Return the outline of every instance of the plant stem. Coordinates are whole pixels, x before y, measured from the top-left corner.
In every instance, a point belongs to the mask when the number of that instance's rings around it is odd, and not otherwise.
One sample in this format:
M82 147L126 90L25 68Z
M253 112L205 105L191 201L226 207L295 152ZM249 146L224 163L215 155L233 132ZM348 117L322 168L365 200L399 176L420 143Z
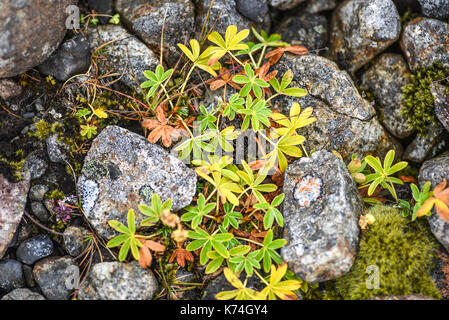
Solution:
M261 54L258 61L257 67L259 67L261 63L266 50L267 46L265 43L264 46L263 46Z

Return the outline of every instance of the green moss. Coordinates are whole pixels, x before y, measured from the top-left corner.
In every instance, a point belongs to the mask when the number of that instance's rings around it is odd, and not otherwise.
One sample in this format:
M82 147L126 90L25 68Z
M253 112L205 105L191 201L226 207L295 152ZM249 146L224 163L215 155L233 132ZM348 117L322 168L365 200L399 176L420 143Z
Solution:
M14 178L16 182L21 180L23 179L22 172L25 162L24 155L24 151L22 150L18 150L15 155L16 159L12 160L9 160L1 155L0 156L0 165L2 165L7 168L8 174Z
M56 189L49 191L44 195L48 198L55 200L55 201L63 199L65 196L63 192L57 189Z
M403 95L405 102L404 106L401 110L401 114L407 117L410 127L415 128L418 132L420 136L426 136L429 125L437 122L437 121L434 111L434 98L430 90L430 86L432 82L437 81L441 84L447 86L447 90L449 94L449 82L447 78L449 77L449 68L445 67L438 63L436 63L432 66L424 69L418 69L416 73L412 77L412 83L406 85L402 87Z
M42 120L39 121L35 123L36 131L34 132L28 132L29 135L37 137L39 140L43 140L45 139L51 134L52 130L52 125L49 124L49 123L42 119Z
M333 290L327 291L324 298L331 299L340 298L348 300L361 299L368 299L374 296L394 296L416 294L437 298L441 298L438 290L430 275L430 271L435 261L437 244L430 232L426 220L410 222L402 216L399 210L387 206L379 205L370 209L369 213L375 217L376 221L361 237L360 248L356 259L349 273L335 280ZM369 272L369 266L376 266L379 271L379 288L368 289L374 272Z

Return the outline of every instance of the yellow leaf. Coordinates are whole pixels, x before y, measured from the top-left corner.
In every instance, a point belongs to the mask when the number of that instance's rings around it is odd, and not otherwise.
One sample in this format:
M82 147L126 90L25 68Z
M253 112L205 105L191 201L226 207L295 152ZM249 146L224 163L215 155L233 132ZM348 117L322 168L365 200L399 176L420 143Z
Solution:
M431 211L435 203L435 199L436 200L433 196L432 198L427 199L423 205L420 208L417 213L417 216L420 217L424 216L425 215Z
M106 112L105 112L103 107L99 107L99 108L93 110L93 112L97 117L102 118L107 118L108 116Z

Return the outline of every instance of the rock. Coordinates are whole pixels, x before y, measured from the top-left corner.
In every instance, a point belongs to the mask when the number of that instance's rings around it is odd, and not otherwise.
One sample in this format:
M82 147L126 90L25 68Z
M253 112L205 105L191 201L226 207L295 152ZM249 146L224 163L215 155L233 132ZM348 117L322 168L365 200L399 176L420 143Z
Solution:
M189 0L155 0L147 1L141 0L137 1L121 0L116 0L116 8L123 22L148 45L151 49L159 54L160 49L162 26L165 25L164 30L164 58L170 66L174 66L179 58L181 53L177 45L179 43L184 44L186 39L190 39L194 31L195 24L194 19L194 4Z
M339 70L335 63L323 57L312 55L293 56L286 53L277 65L280 75L290 69L295 75L290 87L298 86L308 90L308 95L301 98L295 98L283 96L273 99L275 108L287 114L294 101L300 103L302 109L313 107L313 114L318 120L314 123L304 128L300 131L307 139L305 145L309 150L335 150L341 153L344 159L349 159L353 153L361 157L371 154L383 157L390 149L394 149L399 156L402 154L402 147L385 130L376 118L374 108L365 100L361 97L349 75L344 71Z
M11 79L0 79L0 97L5 100L16 97L21 94L22 90L22 87L17 83Z
M421 163L427 159L431 158L440 153L449 146L449 135L440 123L436 123L428 126L428 134L424 136L417 135L406 148L403 155L403 160L409 161L417 163Z
M442 85L437 82L431 83L431 92L435 100L434 105L435 103L435 113L437 117L446 130L449 131L449 91L447 87Z
M43 74L50 75L61 81L66 81L72 76L85 72L89 68L90 62L90 46L86 36L82 34L78 34L71 39L64 42L45 62L38 66L38 70Z
M26 286L30 288L31 288L35 287L35 283L32 272L33 268L31 266L23 264L22 267L23 272L25 280Z
M274 32L282 35L282 41L288 42L292 45L300 45L304 46L310 50L321 49L327 46L328 32L328 23L326 17L322 15L307 13L303 13L294 16L288 17L275 27Z
M235 0L236 6L237 11L242 15L254 21L261 23L263 22L266 16L269 11L267 0Z
M426 17L440 19L447 19L449 16L449 1L445 0L418 0L419 3L421 7L423 13Z
M90 10L94 10L96 13L112 15L113 13L113 0L88 0L88 6ZM108 17L98 17L100 23L102 24L106 24L111 19Z
M48 222L50 215L47 210L46 207L40 202L35 201L31 202L31 210L34 215L42 222Z
M364 72L361 78L361 86L367 89L375 96L375 100L380 109L380 118L382 123L390 133L399 138L405 138L409 136L413 133L414 129L410 128L406 117L399 112L404 105L403 93L401 87L411 82L411 74L405 61L401 54L386 53L379 56L376 60L374 65Z
M289 243L281 249L281 256L295 274L306 281L312 283L320 282L340 277L349 271L356 257L359 235L359 218L363 211L363 202L357 187L345 165L338 157L328 151L319 151L312 154L311 158L301 158L288 166L285 173L283 191L285 195L283 215L285 219L285 238Z
M28 171L31 179L37 179L43 176L47 170L48 166L47 162L36 152L32 153L26 158L24 166Z
M46 300L43 296L38 293L33 292L29 289L25 288L19 288L12 291L6 295L1 298L1 300Z
M196 191L196 173L183 164L180 160L160 147L149 143L144 137L117 126L108 126L95 138L89 151L85 158L81 176L78 181L78 189L82 199L82 207L86 216L94 228L103 236L109 239L118 233L108 226L107 221L115 219L126 223L127 210L134 208L136 215L136 222L140 223L145 216L139 213L137 206L144 203L151 204L152 193L157 193L163 202L169 199L173 200L172 210L178 210L188 205Z
M58 142L59 138L58 134L52 134L46 139L47 151L49 158L52 162L65 164L65 160L67 160L67 156L66 153L70 152L70 148L64 142L60 141L59 140Z
M79 268L75 261L69 257L50 257L37 262L33 269L33 275L35 280L45 297L50 300L68 300L77 282L80 273Z
M40 184L36 185L34 185L34 186L30 188L29 195L30 200L37 201L42 201L45 195L49 190L48 186Z
M63 234L64 248L67 252L67 253L73 257L79 256L84 250L88 244L85 239L89 232L85 228L77 226L70 226L65 229Z
M25 208L27 195L29 187L29 174L28 178L16 183L11 183L0 173L0 258L3 256L15 234L17 228L20 222Z
M5 0L0 3L0 78L12 77L24 72L41 63L50 56L52 52L56 49L66 34L66 20L68 16L66 12L67 5L74 4L78 1L70 0L50 0L45 2L38 0L21 1L9 0Z
M431 183L431 189L435 188L437 185L443 181L443 179L449 180L449 152L446 153L425 162L423 164L419 172L418 180L421 187L428 181L432 182ZM433 208L432 214L428 219L429 224L432 232L440 243L449 251L449 222L444 221L435 211Z
M22 265L19 261L10 259L6 259L4 260L0 260L0 290L5 290L3 291L9 292L17 288L25 286L25 281L22 269Z
M103 25L95 28L91 27L88 29L87 34L91 48L95 50L105 42L112 42L102 48L102 55L107 57L106 61L99 64L100 70L106 72L111 69L120 74L120 81L135 91L141 92L140 84L146 80L143 74L144 70L154 70L159 63L156 55L144 44L131 34L125 29L119 25Z
M330 52L330 57L342 68L347 70L352 73L368 62L375 56L384 50L399 38L401 28L400 21L400 17L395 6L391 0L362 0L358 1L344 1L334 12L332 18L330 40L331 45Z
M337 1L335 0L309 0L306 4L305 8L304 10L309 13L319 13L325 11L329 11L335 9L337 5Z
M137 262L128 263L112 262L105 262L94 265L91 269L87 277L86 281L82 283L78 295L79 300L151 300L158 289L158 284L156 279L151 270L145 270L140 267Z
M33 237L22 242L19 246L16 253L18 260L26 264L31 265L37 261L51 255L53 253L54 249L52 240L46 235L40 235Z
M417 18L404 26L400 44L405 57L411 70L414 71L420 68L425 68L429 67L436 62L440 62L444 66L449 66L449 24L439 20L424 18Z
M291 9L298 5L299 4L305 0L269 0L269 4L273 7L280 10L286 10Z
M223 273L222 273L210 282L206 287L200 300L217 300L216 297L217 294L224 291L231 291L235 289L227 280ZM247 288L252 289L257 291L261 291L264 287L260 280L257 276L253 275L254 276L248 278L246 285ZM246 273L242 272L240 275L240 279L243 283L246 278Z
M210 7L211 7L208 19L208 27L215 23L213 31L216 31L224 38L228 26L235 25L239 31L253 27L259 32L261 28L266 31L270 30L271 21L268 11L262 23L258 22L253 22L249 19L238 12L236 6L236 0L215 0L213 3L209 0L198 0L196 3L196 10L197 14L195 19L196 37L198 39ZM251 41L252 33L243 41Z

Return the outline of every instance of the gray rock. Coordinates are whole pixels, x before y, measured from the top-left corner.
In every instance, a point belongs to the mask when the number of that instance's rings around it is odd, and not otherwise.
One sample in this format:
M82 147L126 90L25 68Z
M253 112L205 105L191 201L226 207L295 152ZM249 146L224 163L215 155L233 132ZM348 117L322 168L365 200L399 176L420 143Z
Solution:
M282 41L288 42L292 45L300 45L304 46L310 50L321 49L326 47L328 36L328 23L326 17L322 15L314 14L305 12L294 16L288 17L281 22L281 23L274 28L274 32L278 33L282 35Z
M273 7L280 10L286 10L291 9L298 5L299 4L305 0L269 0L269 4Z
M58 134L52 134L46 139L47 151L49 158L52 162L59 163L65 163L65 160L67 160L67 155L66 155L70 150L70 148L63 142L62 141L58 141L59 138Z
M0 78L12 77L24 72L41 63L50 56L52 52L56 49L65 36L67 28L65 23L68 16L65 9L69 5L78 2L73 0L51 0L43 2L39 0L20 1L14 0L2 0L0 6Z
M254 21L262 23L266 16L269 11L267 0L235 0L236 4L236 8L239 13L248 18Z
M159 146L151 144L143 137L117 126L108 126L95 139L85 159L81 176L78 181L79 192L82 197L82 205L85 215L96 230L103 236L109 239L118 233L108 226L107 221L113 219L125 222L128 210L132 208L135 210L137 223L143 220L144 216L138 212L137 205L145 203L150 205L152 193L157 193L163 201L173 199L173 210L178 210L188 205L196 191L196 173L187 167L177 158L169 154Z
M400 17L395 6L391 0L360 0L358 1L345 1L334 11L331 24L330 44L331 42L330 55L333 60L337 62L340 67L347 70L352 73L368 62L375 56L384 50L399 38L401 28L400 21Z
M302 129L300 133L307 138L305 145L309 150L337 150L346 160L354 153L361 157L371 154L375 154L383 157L390 149L394 149L399 156L402 154L402 146L391 137L377 120L374 108L365 100L361 97L349 75L344 71L339 70L335 63L323 57L313 55L293 56L285 53L284 56L277 65L280 75L290 69L294 74L294 78L290 86L296 86L308 89L308 95L302 98L282 97L273 99L275 108L287 114L292 104L297 101L303 110L308 107L313 107L313 115L317 118L316 122Z
M319 13L325 11L329 11L335 9L337 5L337 1L335 0L309 0L306 4L305 8L304 10L309 13Z
M447 0L418 0L421 6L422 11L425 16L431 18L443 19L447 19L449 16L449 1Z
M185 39L190 39L194 31L195 24L194 19L194 4L189 0L153 0L149 1L141 0L136 1L120 0L116 0L116 9L120 14L123 22L147 44L154 51L159 53L161 40L162 27L165 22L164 33L164 58L171 67L175 65L180 56L180 51L177 45L179 43L185 44Z
M443 66L449 66L449 24L436 19L418 18L404 25L400 43L402 50L410 68L413 71L419 68L424 68L429 67L436 62L440 62Z
M13 237L20 222L25 208L27 195L29 188L29 174L28 178L16 183L11 183L0 173L0 258L3 256L13 238Z
M22 242L19 246L16 253L18 260L26 264L31 265L37 261L51 255L53 253L54 249L52 240L46 235L40 235L33 237Z
M22 268L22 264L19 261L10 259L6 259L4 260L0 260L0 290L5 290L3 291L9 292L17 288L25 286L25 281Z
M5 100L6 100L19 96L22 92L22 87L17 83L11 79L0 79L0 97Z
M435 113L438 119L448 132L449 130L449 95L447 87L438 83L439 82L435 82L430 84L431 92L435 100L434 102L435 108Z
M68 300L77 283L80 272L78 266L72 258L68 257L50 257L37 262L33 269L33 276L45 297L50 300Z
M66 41L43 63L38 66L38 70L42 73L47 75L51 75L57 79L62 81L66 81L72 76L85 72L89 68L90 62L90 46L86 36L82 34L79 34Z
M141 92L140 84L146 80L143 74L144 70L154 70L159 63L156 55L143 43L121 26L108 24L96 27L97 28L89 27L87 34L91 48L95 50L105 42L112 42L102 48L102 54L108 58L99 64L99 67L102 72L113 70L121 75L120 81L124 84L136 91Z
M31 201L31 210L34 215L42 222L48 222L50 215L46 208L42 203L37 201L33 201L32 203Z
M443 179L449 180L449 152L446 153L425 162L423 164L419 172L418 180L421 187L428 181L430 181L432 189L436 187L439 183L443 182ZM441 244L449 251L449 222L444 221L436 212L434 208L430 217L428 217L428 221L432 232Z
M417 135L405 149L403 156L404 160L413 162L417 163L421 163L427 159L431 158L445 150L449 145L449 134L445 130L441 124L438 122L428 126L428 132L426 136Z
M88 230L82 227L76 226L70 226L64 230L63 236L64 248L72 257L76 257L80 255L84 250L88 244L85 239L88 234Z
M211 7L207 27L215 23L213 31L216 31L224 38L227 27L231 25L236 25L239 32L244 29L248 29L252 26L259 32L261 28L266 31L270 30L271 20L268 13L265 15L262 23L258 22L253 22L249 19L238 12L236 6L236 0L215 0L213 3L209 0L198 0L196 3L196 11L197 13L195 21L196 34L196 38L199 38L200 33L208 13L210 7ZM249 41L253 37L251 32L250 36L243 41Z
M32 153L26 158L24 166L28 171L31 179L37 179L43 176L47 170L48 166L47 162L36 152Z
M12 291L6 295L1 298L1 300L46 300L43 296L38 293L33 292L29 289L25 288L19 288Z
M128 263L112 262L105 262L94 265L91 269L87 277L86 281L82 283L78 295L79 300L151 300L158 289L158 284L156 279L151 270L145 270L140 267L137 262Z
M379 56L376 60L374 65L364 72L361 78L361 86L367 89L374 94L376 103L379 107L381 114L380 116L382 124L387 128L390 133L399 138L405 138L409 136L413 133L414 129L410 128L406 117L401 115L400 111L404 105L403 93L401 87L411 82L411 74L405 61L401 54L386 53Z
M325 151L317 151L309 158L301 158L288 166L285 173L283 191L285 195L283 215L285 219L285 238L289 243L281 249L281 256L295 274L308 282L313 283L334 279L343 275L349 271L356 257L359 235L358 219L363 212L363 202L357 187L344 163L332 153Z
M35 185L30 188L29 195L30 200L37 201L42 201L45 195L49 190L48 186L40 184L39 185Z

